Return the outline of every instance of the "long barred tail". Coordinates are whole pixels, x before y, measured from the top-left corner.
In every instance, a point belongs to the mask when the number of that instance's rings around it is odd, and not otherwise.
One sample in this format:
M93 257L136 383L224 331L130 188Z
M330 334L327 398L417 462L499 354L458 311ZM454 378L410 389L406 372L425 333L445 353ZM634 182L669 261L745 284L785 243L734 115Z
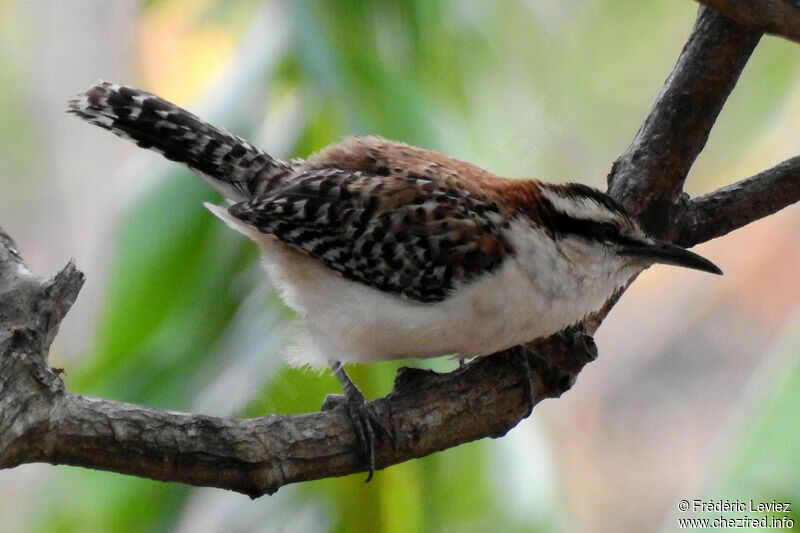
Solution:
M131 140L141 147L154 150L168 159L185 164L212 187L230 199L240 201L248 199L277 185L292 172L292 167L285 162L270 156L234 134L206 123L193 114L153 94L126 86L101 81L69 102L68 111L123 138Z

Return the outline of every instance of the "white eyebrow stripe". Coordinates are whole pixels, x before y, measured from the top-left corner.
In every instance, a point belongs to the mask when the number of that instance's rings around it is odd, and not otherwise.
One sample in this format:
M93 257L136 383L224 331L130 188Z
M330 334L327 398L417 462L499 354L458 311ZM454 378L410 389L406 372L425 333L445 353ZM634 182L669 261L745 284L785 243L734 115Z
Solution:
M551 203L556 210L574 219L601 221L617 221L618 217L604 206L593 199L585 196L575 195L568 198L563 196L552 190L543 187L542 193L547 200Z

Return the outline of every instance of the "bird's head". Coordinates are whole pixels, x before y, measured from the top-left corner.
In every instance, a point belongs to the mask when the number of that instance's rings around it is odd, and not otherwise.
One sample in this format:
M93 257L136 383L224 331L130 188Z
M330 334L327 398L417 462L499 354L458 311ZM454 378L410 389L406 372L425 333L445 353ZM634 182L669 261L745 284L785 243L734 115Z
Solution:
M544 222L549 228L558 245L559 250L575 265L583 265L590 276L593 268L605 270L597 273L620 278L617 284L622 284L634 274L656 263L679 266L716 274L723 274L718 267L702 256L676 245L649 237L635 220L628 215L622 206L609 196L593 188L579 184L545 185L541 190L548 215Z

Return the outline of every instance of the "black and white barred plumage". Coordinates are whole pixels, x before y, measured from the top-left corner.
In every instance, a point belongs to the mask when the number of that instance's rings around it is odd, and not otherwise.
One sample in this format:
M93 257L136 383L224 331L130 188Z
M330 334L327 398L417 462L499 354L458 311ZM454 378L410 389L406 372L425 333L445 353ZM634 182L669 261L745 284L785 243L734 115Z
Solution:
M371 175L360 171L337 169L300 171L288 183L271 194L260 195L230 207L231 215L307 253L346 277L391 293L396 293L421 302L443 301L456 282L468 282L472 277L492 271L499 265L509 244L497 236L498 225L507 223L496 203L487 198L476 198L461 190L439 191L435 181L421 177L414 178L414 187L407 187L409 178Z
M375 138L351 139L341 146L347 150L374 154L363 168L337 168L335 162L325 163L326 153L292 166L271 156L224 129L207 124L189 112L148 92L102 81L71 102L69 111L144 148L152 149L173 161L184 163L224 196L239 202L230 208L231 215L322 261L326 265L350 279L422 302L441 301L457 283L496 269L509 244L497 235L496 225L508 223L495 200L455 187L444 189L437 178L446 175L457 178L453 171L440 165L408 173L404 167L389 168L384 156L380 165L376 159L381 151L419 149Z
M210 125L189 112L153 94L122 85L102 81L70 101L68 111L123 138L129 139L141 147L154 150L170 160L186 164L211 186L227 197L241 201L252 197L276 185L293 171L289 165L254 147L246 141L222 128Z

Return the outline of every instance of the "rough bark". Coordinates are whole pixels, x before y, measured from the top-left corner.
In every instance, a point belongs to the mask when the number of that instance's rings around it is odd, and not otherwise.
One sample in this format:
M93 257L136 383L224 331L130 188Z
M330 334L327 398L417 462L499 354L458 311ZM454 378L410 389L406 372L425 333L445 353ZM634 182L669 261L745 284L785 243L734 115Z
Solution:
M288 483L346 474L365 470L355 454L355 439L345 414L340 410L292 416L270 415L254 419L225 419L173 412L67 393L57 371L47 366L47 351L60 323L79 291L84 276L71 264L51 279L41 279L28 271L9 237L0 231L0 469L30 462L77 465L164 480L232 489L254 497L271 492ZM717 237L800 200L800 157L793 158L755 176L690 201L681 190L693 162L704 145L717 116L763 32L783 25L760 22L756 25L731 8L725 10L741 23L701 6L692 34L644 123L626 152L616 161L609 176L609 192L644 222L650 233L688 246ZM379 468L488 436L501 436L530 413L531 403L558 396L571 387L583 366L597 356L589 333L595 331L616 299L580 327L531 345L535 351L514 350L472 362L448 374L406 369L399 371L392 393L371 403L377 415L394 434L394 442L379 440L376 458ZM528 365L532 373L530 384L519 368ZM742 2L703 2L735 5ZM757 4L782 4L765 0Z

